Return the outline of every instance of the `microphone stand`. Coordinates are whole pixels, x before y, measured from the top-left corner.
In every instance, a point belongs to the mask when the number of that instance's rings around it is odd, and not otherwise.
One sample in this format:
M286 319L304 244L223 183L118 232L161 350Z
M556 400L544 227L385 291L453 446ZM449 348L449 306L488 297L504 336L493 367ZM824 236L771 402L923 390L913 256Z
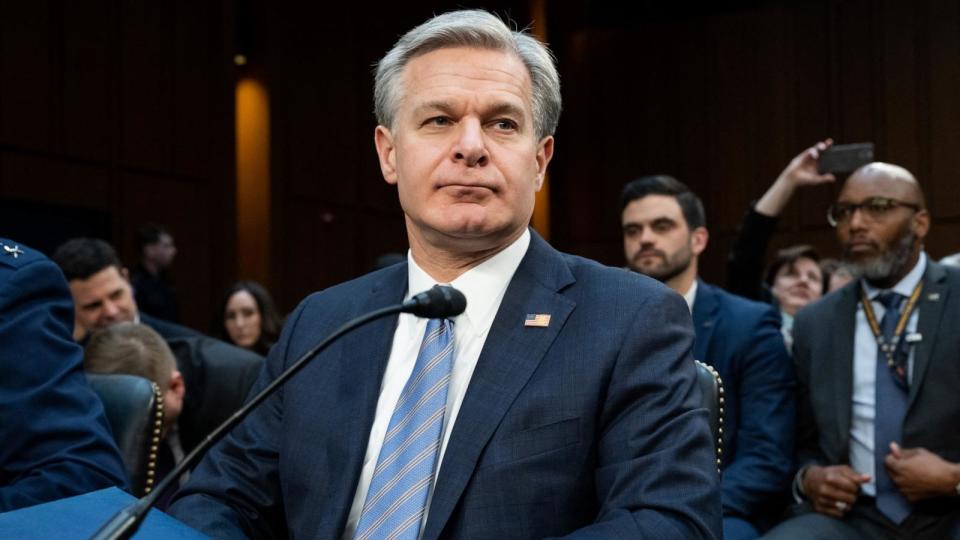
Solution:
M376 319L412 309L408 302L386 307L347 322L327 338L302 355L298 360L237 411L226 421L212 432L199 444L148 494L122 509L116 514L95 533L91 540L117 540L128 539L138 530L148 511L162 494L181 476L184 471L196 464L205 451L234 427L281 385L298 372L317 354L338 338L357 327Z

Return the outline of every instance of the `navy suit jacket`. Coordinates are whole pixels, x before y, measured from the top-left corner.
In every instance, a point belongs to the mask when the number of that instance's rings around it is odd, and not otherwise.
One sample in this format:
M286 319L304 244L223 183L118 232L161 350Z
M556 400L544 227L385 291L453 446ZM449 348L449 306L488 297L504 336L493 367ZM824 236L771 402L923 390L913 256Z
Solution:
M694 357L715 367L721 376L725 389L722 490L724 513L755 519L774 510L788 491L792 479L795 430L795 374L780 331L780 317L771 305L748 300L699 281L693 308L693 316L696 332Z
M0 442L0 513L110 486L126 487L125 470L106 421L100 400L88 384L82 370L82 350L72 337L74 319L72 299L63 275L56 265L34 250L19 245L23 253L15 257L0 248ZM0 238L0 244L13 248L16 243Z
M681 298L653 280L557 252L533 233L530 248L511 281L488 336L454 426L437 479L423 538L539 538L579 533L579 538L720 538L720 498L706 411L701 406L691 355L693 335L688 311ZM397 320L395 316L365 326L327 349L206 456L170 510L176 517L215 537L253 536L340 539L353 501ZM255 388L262 388L293 360L349 319L403 301L407 282L407 265L397 265L308 297L290 318ZM548 328L524 327L526 314L551 314Z

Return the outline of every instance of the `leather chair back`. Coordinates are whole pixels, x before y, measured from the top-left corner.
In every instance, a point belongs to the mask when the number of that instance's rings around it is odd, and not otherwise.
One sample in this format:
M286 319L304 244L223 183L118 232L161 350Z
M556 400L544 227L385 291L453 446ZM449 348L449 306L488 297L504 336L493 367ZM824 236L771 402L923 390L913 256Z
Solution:
M163 395L157 385L146 378L123 374L103 374L87 373L88 381L103 403L107 419L123 460L133 494L138 497L149 493L155 483L158 451L163 420Z
M703 396L703 406L709 411L709 419L712 435L715 442L718 472L722 464L723 441L724 390L722 380L718 372L711 366L698 360L695 361L697 369L697 380Z
M184 452L189 452L210 433L237 410L244 402L251 387L259 375L264 363L264 358L254 353L206 336L172 338L167 341L177 361L178 368L184 377L185 393L183 408L178 419L180 441Z

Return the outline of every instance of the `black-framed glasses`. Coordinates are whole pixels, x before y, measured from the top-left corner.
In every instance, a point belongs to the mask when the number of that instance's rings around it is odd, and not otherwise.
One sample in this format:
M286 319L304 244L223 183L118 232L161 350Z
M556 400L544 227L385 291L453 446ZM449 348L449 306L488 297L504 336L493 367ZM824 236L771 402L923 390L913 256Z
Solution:
M883 218L891 211L899 207L904 207L909 208L915 212L920 210L920 206L916 204L899 201L891 198L881 197L871 197L859 203L844 203L840 202L832 204L829 208L827 214L827 221L833 228L848 221L856 210L860 210L864 217L873 220L878 220Z

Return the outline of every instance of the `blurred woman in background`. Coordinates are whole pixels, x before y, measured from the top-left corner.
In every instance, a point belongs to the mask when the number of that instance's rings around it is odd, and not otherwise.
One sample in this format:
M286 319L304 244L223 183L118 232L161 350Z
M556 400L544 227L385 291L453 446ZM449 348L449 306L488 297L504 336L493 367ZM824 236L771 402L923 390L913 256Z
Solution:
M215 326L215 332L224 340L262 355L266 355L272 345L277 341L282 326L282 322L271 296L264 287L254 281L239 281L229 288L223 298Z
M773 298L773 303L779 308L782 320L781 331L789 351L792 344L792 327L794 315L807 304L820 298L824 293L829 282L829 276L824 273L819 263L820 259L819 255L813 247L806 245L797 245L780 250L766 271L765 284Z

